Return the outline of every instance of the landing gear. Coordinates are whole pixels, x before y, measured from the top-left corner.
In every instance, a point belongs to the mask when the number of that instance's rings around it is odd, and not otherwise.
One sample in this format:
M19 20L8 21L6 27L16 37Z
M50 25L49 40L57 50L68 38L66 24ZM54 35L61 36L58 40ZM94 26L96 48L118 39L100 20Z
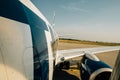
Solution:
M61 62L58 66L58 67L60 70L63 69L69 69L70 67L70 62L68 61L63 61L65 62Z

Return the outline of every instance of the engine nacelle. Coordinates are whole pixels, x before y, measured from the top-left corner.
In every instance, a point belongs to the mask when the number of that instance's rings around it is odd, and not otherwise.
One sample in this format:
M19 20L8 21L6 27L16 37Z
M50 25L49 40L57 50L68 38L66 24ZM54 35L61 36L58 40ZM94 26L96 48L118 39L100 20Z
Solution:
M80 66L80 70L81 78L83 80L109 80L112 70L110 66L103 62L98 59L95 55L91 54L85 54L82 59L79 68Z

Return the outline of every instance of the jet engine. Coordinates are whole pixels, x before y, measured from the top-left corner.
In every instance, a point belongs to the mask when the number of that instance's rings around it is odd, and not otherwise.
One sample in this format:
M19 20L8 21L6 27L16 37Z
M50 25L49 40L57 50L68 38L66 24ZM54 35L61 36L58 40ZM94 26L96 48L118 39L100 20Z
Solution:
M83 57L79 66L80 70L81 78L83 80L109 80L110 76L112 72L112 70L110 66L103 62L98 59L95 55L91 54L85 54Z

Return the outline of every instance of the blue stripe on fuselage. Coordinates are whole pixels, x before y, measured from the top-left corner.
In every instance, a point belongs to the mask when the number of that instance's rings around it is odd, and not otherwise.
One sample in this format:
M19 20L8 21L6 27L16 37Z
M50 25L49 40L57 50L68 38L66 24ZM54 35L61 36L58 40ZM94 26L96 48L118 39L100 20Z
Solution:
M37 58L39 58L39 62L41 63L37 64L36 63L36 67L38 65L39 68L38 68L34 69L34 80L48 80L49 71L48 68L49 70L48 56L48 52L46 39L45 30L48 31L47 25L46 25L45 21L44 21L32 11L24 5L23 4L18 1L20 0L3 0L1 1L0 2L0 16L4 17L17 21L28 24L30 26L32 38L33 46L34 50L33 50L34 52L33 53L34 55L37 54ZM34 63L34 68L35 68L35 64ZM34 58L35 60L35 57ZM35 78L36 77L38 78Z
M23 8L22 5L19 1L20 0L1 0L0 3L0 16L8 18L14 20L24 23L28 24L28 22Z
M48 55L48 50L46 37L45 30L48 31L48 28L45 22L46 21L44 21L32 11L30 9L23 5L24 9L25 12L31 29L32 38L33 42L33 46L34 50L33 49L34 53L33 52L34 56L34 62L37 62L35 61L39 62L38 64L34 64L34 80L41 80L39 79L44 80L48 80L49 70Z

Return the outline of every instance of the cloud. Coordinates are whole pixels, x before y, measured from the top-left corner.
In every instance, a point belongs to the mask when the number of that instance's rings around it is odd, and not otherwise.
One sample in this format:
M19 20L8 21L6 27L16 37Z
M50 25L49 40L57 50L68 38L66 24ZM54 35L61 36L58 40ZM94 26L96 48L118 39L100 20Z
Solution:
M82 2L83 4L89 2L86 0L81 0L81 4Z
M76 3L83 4L85 4L89 2L88 0L67 0L69 1ZM65 1L67 1L65 0L63 0Z
M73 6L61 6L61 8L72 11L76 11L83 12L88 12L86 13L90 12L88 10L77 7Z
M62 4L60 7L66 10L73 11L82 12L86 12L86 13L90 12L86 9L84 9L84 7L88 1L89 0L75 0L73 1L67 2L67 4L65 5Z

